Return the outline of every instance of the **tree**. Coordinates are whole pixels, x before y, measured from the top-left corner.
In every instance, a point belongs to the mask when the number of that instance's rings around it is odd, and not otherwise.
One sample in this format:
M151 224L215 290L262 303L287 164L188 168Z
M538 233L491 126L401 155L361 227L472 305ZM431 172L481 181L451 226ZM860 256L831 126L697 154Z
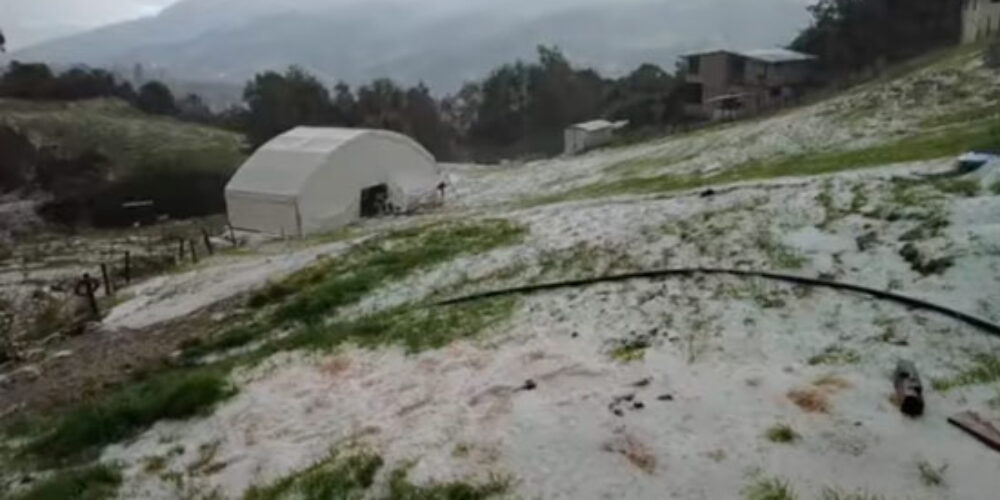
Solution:
M960 34L961 2L954 0L925 0L915 1L893 0L820 0L809 8L813 21L811 26L802 31L790 45L792 49L816 55L827 69L834 71L849 71L861 69L882 61L893 61L913 56L932 48L957 42Z
M246 124L248 139L253 148L257 148L272 138L299 125L329 125L333 114L328 90L314 77L298 67L292 66L283 74L268 72L256 75L252 81L248 83L244 91L244 100L248 108Z
M10 63L7 71L0 80L0 96L31 99L36 98L45 98L52 90L54 82L53 73L47 65L39 63L22 63L15 61Z
M203 101L199 95L191 93L177 102L177 116L181 119L196 122L205 123L209 123L214 120L214 116L211 110Z
M151 81L141 86L137 97L136 106L141 110L147 113L165 115L175 114L178 110L172 93L166 85L158 81Z

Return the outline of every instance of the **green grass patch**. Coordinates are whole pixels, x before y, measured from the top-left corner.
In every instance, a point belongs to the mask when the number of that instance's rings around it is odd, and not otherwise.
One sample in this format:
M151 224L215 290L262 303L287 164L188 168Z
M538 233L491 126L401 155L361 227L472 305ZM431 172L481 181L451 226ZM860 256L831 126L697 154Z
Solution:
M691 159L695 156L683 156L685 157L675 158L668 157L662 158L639 158L621 161L607 167L603 170L608 173L625 177L632 177L678 164Z
M822 352L812 357L808 360L808 364L813 366L822 365L832 365L855 364L859 362L861 358L858 352L848 348L836 344L828 347Z
M12 500L100 500L114 498L122 481L121 475L117 468L102 464L79 469L66 470L58 472L27 490L5 498Z
M990 191L995 195L1000 195L1000 181L997 181L990 186Z
M524 228L506 220L485 220L474 222L438 225L396 232L361 245L340 258L332 259L295 274L283 281L269 287L251 298L250 305L257 308L289 298L275 313L276 323L283 323L291 321L314 322L334 313L340 308L354 303L384 284L402 278L415 271L448 261L465 254L475 254L519 242L527 232Z
M131 436L146 429L159 420L170 419L182 419L206 413L218 402L232 395L233 391L221 370L205 369L185 372L167 372L124 388L97 400L87 403L57 419L50 432L43 434L30 442L25 451L30 455L52 463L71 462L91 455L105 445Z
M625 363L629 363L643 360L648 347L635 346L631 345L623 345L611 349L610 356L613 360Z
M846 492L838 488L828 487L824 487L821 493L820 500L884 500L884 496L869 493L864 491Z
M351 321L342 321L327 325L313 324L304 326L294 333L265 346L258 355L267 355L279 351L305 349L310 350L327 350L349 343L368 348L397 344L402 345L411 353L443 347L456 340L472 338L492 325L501 323L513 313L517 300L513 298L500 298L435 308L403 308L374 314Z
M995 117L1000 114L1000 105L994 104L992 105L980 106L961 109L926 118L920 122L921 128L933 128L951 125L987 120Z
M940 180L934 183L934 187L943 192L957 196L970 197L974 197L980 194L981 190L981 182L977 179L957 179Z
M334 452L329 457L307 469L281 479L270 485L253 487L244 495L244 500L317 500L336 499L435 500L483 500L507 493L510 487L510 479L492 476L489 481L477 484L461 481L415 485L408 480L408 467L397 468L388 474L387 488L373 488L377 474L385 466L381 456L368 452L357 452L345 455Z
M651 177L636 177L596 183L562 193L533 200L534 204L626 194L647 194L695 189L708 186L746 181L763 180L791 176L811 176L899 163L947 157L972 149L983 149L995 144L999 120L952 127L932 132L926 132L888 143L850 151L831 151L808 153L746 163L712 176L666 175Z
M939 466L934 466L924 459L917 462L918 471L922 481L927 486L936 487L945 485L945 474L948 468L947 462Z
M792 443L800 438L799 434L790 426L786 424L776 424L765 431L765 435L768 440L777 443Z
M973 356L973 362L972 366L962 371L954 377L948 378L937 378L932 380L932 387L936 390L943 392L959 387L971 385L986 384L995 382L1000 380L1000 355L989 353L978 353Z
M376 474L383 466L383 459L375 454L364 452L342 457L335 455L305 470L284 478L270 485L261 487L252 487L244 496L244 500L278 500L285 499L308 500L343 499L363 499L367 491L372 485Z
M783 480L779 478L761 478L744 489L743 493L745 500L795 500L798 496L787 480Z
M404 467L394 471L390 474L388 499L397 500L484 500L502 495L510 489L511 483L510 479L505 477L493 476L486 482L477 484L461 481L455 481L444 483L433 483L425 485L416 485L407 480L407 471Z

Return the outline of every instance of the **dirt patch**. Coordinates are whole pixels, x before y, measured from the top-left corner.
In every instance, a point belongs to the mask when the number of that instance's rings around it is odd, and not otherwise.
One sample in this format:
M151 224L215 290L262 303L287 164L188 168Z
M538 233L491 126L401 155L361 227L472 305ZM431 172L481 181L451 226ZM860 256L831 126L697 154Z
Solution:
M630 463L648 474L654 474L657 466L657 459L642 441L623 430L617 430L616 436L606 442L602 445L602 449L607 452L620 454L626 458Z
M145 373L171 365L173 353L187 340L203 336L218 325L210 319L214 313L231 308L227 301L190 316L141 330L122 329L111 331L97 328L78 336L67 338L47 347L48 356L44 360L7 366L0 375L0 415L5 415L8 409L35 411L46 411L66 406L95 396Z
M849 382L836 376L828 375L814 381L811 386L802 388L794 389L788 392L787 397L800 408L807 413L829 413L831 408L829 398L838 392L851 387Z

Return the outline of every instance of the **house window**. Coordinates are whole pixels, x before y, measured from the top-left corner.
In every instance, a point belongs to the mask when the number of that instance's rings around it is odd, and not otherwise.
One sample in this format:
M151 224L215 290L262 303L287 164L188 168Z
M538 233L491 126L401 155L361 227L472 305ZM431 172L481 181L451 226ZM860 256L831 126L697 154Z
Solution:
M689 57L688 70L690 74L694 75L698 75L700 72L700 64L701 60L699 56L693 56Z
M746 75L747 61L745 58L738 56L729 56L729 82L743 82Z

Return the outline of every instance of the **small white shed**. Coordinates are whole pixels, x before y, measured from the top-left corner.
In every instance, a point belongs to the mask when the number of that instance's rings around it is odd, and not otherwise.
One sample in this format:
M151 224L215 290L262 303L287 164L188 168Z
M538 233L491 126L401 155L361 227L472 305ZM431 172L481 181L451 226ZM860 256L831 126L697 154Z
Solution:
M299 127L271 140L260 148L246 161L229 182L225 191L229 219L234 228L277 235L302 236L328 231L348 224L364 216L374 216L389 211L409 211L421 204L434 200L441 177L439 167L431 154L410 138L393 132L379 130Z
M567 155L574 155L599 146L609 143L614 137L616 131L627 126L628 121L610 122L606 120L594 120L573 125L567 128L564 133L564 153Z

